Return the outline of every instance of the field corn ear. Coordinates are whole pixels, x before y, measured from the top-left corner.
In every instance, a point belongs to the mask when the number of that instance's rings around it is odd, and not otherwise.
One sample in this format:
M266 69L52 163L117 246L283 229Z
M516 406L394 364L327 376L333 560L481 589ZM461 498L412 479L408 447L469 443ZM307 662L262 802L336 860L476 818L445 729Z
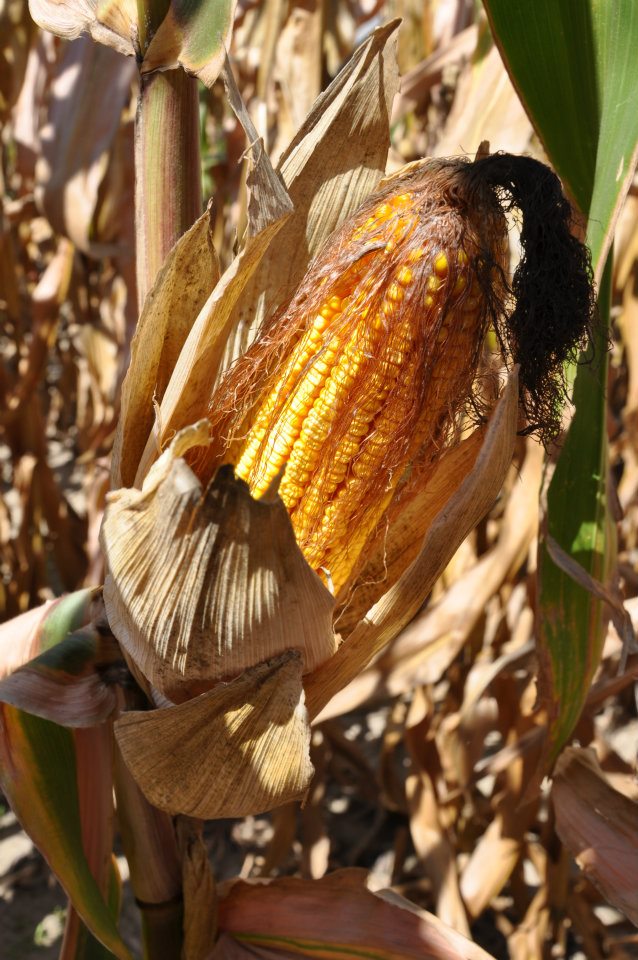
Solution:
M392 179L332 236L315 259L291 303L266 325L256 342L225 376L209 405L214 439L202 471L210 473L218 463L230 461L256 498L264 495L276 479L300 545L310 565L325 574L337 592L348 579L370 534L377 527L408 470L434 461L443 454L459 414L469 401L486 332L491 323L515 360L524 359L525 345L509 334L505 319L517 313L507 277L509 253L503 194L533 219L508 170L499 169L497 155L488 166L460 161L433 161ZM578 267L585 276L581 319L570 332L568 350L581 337L591 315L588 261L584 252ZM548 370L544 367L528 391L539 393L541 412L553 411L555 399L547 400ZM526 177L540 169L556 179L543 165L521 158L507 158L535 164L524 168ZM565 220L569 213L562 209L561 229L571 243ZM528 255L536 271L538 252Z

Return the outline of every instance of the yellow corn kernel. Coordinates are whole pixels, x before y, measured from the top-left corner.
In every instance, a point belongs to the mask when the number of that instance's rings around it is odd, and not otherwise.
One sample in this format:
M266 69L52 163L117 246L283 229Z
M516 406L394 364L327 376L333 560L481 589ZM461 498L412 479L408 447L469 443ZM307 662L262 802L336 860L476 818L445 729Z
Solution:
M472 382L486 309L470 266L480 251L471 246L464 250L455 238L465 236L463 216L452 211L455 225L447 234L440 230L441 215L426 203L421 210L416 192L404 190L371 205L343 229L317 260L298 298L292 301L278 327L289 345L283 361L235 437L231 435L230 447L237 475L248 483L254 496L262 496L280 473L279 492L289 512L296 537L309 563L319 571L327 571L337 592L347 583L363 548L384 514L408 465L429 446L440 448L459 397L465 398ZM294 338L285 334L286 325L296 332ZM504 220L496 223L504 236Z

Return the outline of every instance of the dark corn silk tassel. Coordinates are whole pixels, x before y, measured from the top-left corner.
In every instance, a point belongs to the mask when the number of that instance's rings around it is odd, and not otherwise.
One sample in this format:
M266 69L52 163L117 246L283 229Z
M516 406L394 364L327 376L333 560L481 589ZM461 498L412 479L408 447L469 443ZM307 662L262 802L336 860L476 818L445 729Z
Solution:
M383 516L408 466L442 456L458 416L470 400L485 333L492 324L507 356L522 365L525 414L547 436L555 429L559 416L563 363L583 341L594 314L588 251L569 232L570 209L553 172L529 158L495 155L476 161L431 161L395 176L325 243L289 305L267 323L250 349L226 374L210 403L213 443L198 471L206 479L220 462L230 462L257 498L282 474L279 492L290 513L296 537L310 565L328 575L337 592L346 582L365 544ZM523 256L512 283L508 284L508 229L504 208L521 210Z

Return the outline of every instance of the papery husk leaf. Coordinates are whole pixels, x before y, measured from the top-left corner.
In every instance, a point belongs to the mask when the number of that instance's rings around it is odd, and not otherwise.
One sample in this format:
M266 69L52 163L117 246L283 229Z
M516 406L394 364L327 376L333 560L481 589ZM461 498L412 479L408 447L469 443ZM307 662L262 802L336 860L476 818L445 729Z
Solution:
M379 600L330 660L311 674L305 683L308 708L311 718L315 718L333 696L364 669L415 615L461 542L489 510L498 494L512 459L518 416L518 373L516 367L512 372L488 428L483 446L472 470L432 523L425 537L419 554L393 587Z
M288 651L276 658L251 668L239 677L180 705L144 712L129 712L114 724L116 737L126 763L143 793L152 804L173 815L181 813L203 819L238 817L259 813L301 796L308 787L314 771L309 757L310 733L301 681L302 661L298 651Z
M18 669L0 681L0 700L29 713L71 728L90 727L104 722L115 712L118 703L115 685L117 675L127 671L120 651L113 638L101 636L95 628L88 628L68 635L62 641Z
M326 238L346 219L353 214L376 186L385 169L390 142L389 120L392 103L399 84L396 56L396 31L400 21L396 20L375 30L359 48L328 88L317 98L309 115L281 158L277 168L294 204L294 215L289 219L264 257L234 310L222 372L249 346L262 322L281 304L289 300L305 274L308 264Z
M102 243L95 230L95 217L99 199L99 193L109 162L109 154L121 124L122 112L131 97L131 85L136 71L135 62L125 60L111 49L97 45L88 37L82 37L65 48L57 65L47 105L47 123L41 135L42 150L36 169L37 176L36 197L55 232L70 238L79 249L96 258L113 254L118 249L114 243Z
M611 787L599 765L594 751L570 747L564 750L557 761L551 793L556 819L556 832L588 878L601 892L604 898L624 913L638 927L638 803Z
M131 361L122 389L121 412L112 455L112 484L114 488L133 485L140 458L153 427L155 415L154 402L160 403L181 350L195 320L219 279L220 271L218 258L212 244L211 213L209 208L177 242L171 251L146 298L131 346Z
M217 79L225 57L225 52L229 48L235 9L235 0L215 0L215 2L191 3L186 0L171 0L167 13L155 33L145 53L141 66L142 73L181 67L210 87Z
M392 891L381 891L376 895L366 888L366 871L357 869L344 869L320 880L304 880L296 878L280 878L267 884L234 881L220 902L219 917L220 928L241 942L263 950L263 957L277 958L291 954L333 960L353 960L363 958L371 960L482 960L492 960L488 954L432 915L420 909Z
M224 273L201 309L190 331L174 369L160 406L157 429L149 436L137 470L135 485L141 484L162 445L179 430L198 419L203 412L221 362L226 342L233 322L232 310L242 296L251 276L293 209L287 194L273 212L273 221L254 237L249 237L243 249ZM255 172L256 184L261 184L266 189L270 180L268 158L262 150L263 173Z
M291 648L302 652L307 673L335 653L336 642L332 628L333 598L306 562L296 543L287 511L279 499L254 501L246 484L235 479L231 468L222 468L205 491L187 464L176 456L187 442L207 439L207 421L198 428L183 432L150 471L142 490L122 489L109 495L101 536L109 570L104 589L105 606L112 631L149 682L172 700L183 700L210 687L216 681L236 676L248 667Z
M97 0L30 0L29 7L32 17L39 26L67 40L72 40L78 37L84 32L88 32L94 40L114 49L124 55L135 56L136 50L134 40L137 35L137 5L135 0L118 0L118 2L101 3Z

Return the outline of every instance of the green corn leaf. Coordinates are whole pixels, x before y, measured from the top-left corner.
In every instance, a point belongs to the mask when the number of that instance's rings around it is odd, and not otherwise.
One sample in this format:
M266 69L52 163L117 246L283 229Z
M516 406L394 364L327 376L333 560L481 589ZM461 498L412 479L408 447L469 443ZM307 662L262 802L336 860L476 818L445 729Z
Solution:
M112 743L110 726L104 724L75 732L3 701L0 689L0 787L23 826L46 859L71 900L65 931L65 959L91 960L114 955L122 960L130 956L114 925L119 903L118 882L112 862ZM87 669L95 652L94 633L85 628L96 589L78 591L7 622L0 629L0 674L10 672L0 684L10 698L25 699L38 693L38 682L44 678L52 698L59 680L62 689L75 674L82 690L86 687ZM69 696L59 699L63 709L74 711ZM36 654L32 675L23 663ZM99 695L98 687L93 688L91 696ZM13 657L2 655L6 647Z
M607 441L605 428L606 346L611 259L607 264L607 275L601 280L610 248L614 226L635 169L638 147L638 59L638 6L631 0L538 0L533 4L520 0L484 0L493 31L511 77L552 162L587 221L587 237L597 280L601 283L599 299L601 322L594 365L579 367L574 384L575 414L548 493L548 532L594 579L605 580L613 563L614 547L606 501ZM601 603L551 561L546 547L541 544L539 582L539 644L541 703L548 710L549 736L542 768L551 764L570 735L582 709L601 652L604 624Z
M484 0L496 41L512 80L558 174L588 220L587 234L597 278L600 279L613 234L613 227L632 178L638 151L638 62L636 55L638 40L638 7L633 0L534 0Z
M84 851L79 801L75 735L70 731L51 722L23 712L7 704L0 704L0 785L18 818L45 857L81 918L93 935L120 960L130 960L130 954L120 937L114 920L91 871Z
M549 533L594 579L606 583L615 557L615 532L609 516L607 499L608 449L606 433L605 360L601 364L579 367L574 386L573 400L576 411L547 494L547 524ZM544 542L539 547L539 580L540 584L538 641L540 659L539 700L548 713L549 735L543 765L552 765L577 723L601 657L605 631L605 611L602 602L588 592L552 561ZM608 321L611 280L611 255L604 273L598 300L601 320ZM605 343L600 336L596 352L604 353Z

